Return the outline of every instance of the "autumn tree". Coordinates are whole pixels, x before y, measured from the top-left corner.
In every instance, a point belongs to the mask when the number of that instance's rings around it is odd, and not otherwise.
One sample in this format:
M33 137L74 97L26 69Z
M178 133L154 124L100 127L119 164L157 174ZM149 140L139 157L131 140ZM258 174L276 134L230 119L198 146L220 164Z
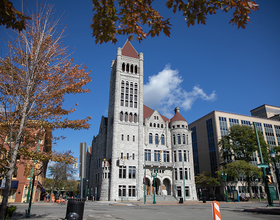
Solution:
M76 120L70 120L66 117L77 109L72 108L66 109L62 106L65 94L89 93L89 89L83 88L90 80L90 73L84 65L74 65L73 60L68 53L67 48L63 45L61 40L63 36L64 30L58 31L57 26L59 20L54 20L53 10L51 6L39 7L37 14L30 15L31 19L26 23L26 29L20 32L14 31L14 36L13 41L8 41L8 54L0 59L0 155L6 154L5 162L0 163L0 165L4 170L6 181L0 212L0 220L4 219L5 209L7 203L10 190L12 175L17 162L18 155L21 154L34 160L38 160L43 161L51 159L58 161L66 160L53 152L39 152L35 150L39 142L44 136L46 130L64 129L68 128L75 129L89 129L88 118ZM73 157L65 158L69 163L73 162Z
M170 36L171 25L170 18L164 19L160 12L154 9L152 4L155 0L92 0L93 4L93 22L91 26L93 31L92 33L96 43L101 43L110 41L116 44L117 40L117 35L130 35L128 39L132 39L134 34L139 42L149 36L153 37L163 32L166 36ZM176 13L181 12L188 26L193 25L197 22L199 24L206 24L206 16L214 14L219 10L226 12L232 12L234 17L228 22L239 27L244 28L250 20L251 11L258 10L258 6L254 0L166 0L165 3L166 7Z
M250 194L250 198L252 198L252 193L251 184L253 179L259 178L259 179L263 176L262 173L261 169L255 166L250 163L243 160L237 160L239 161L234 161L226 165L225 173L226 171L228 175L228 176L232 177L232 179L233 181L238 180L244 188L247 185Z

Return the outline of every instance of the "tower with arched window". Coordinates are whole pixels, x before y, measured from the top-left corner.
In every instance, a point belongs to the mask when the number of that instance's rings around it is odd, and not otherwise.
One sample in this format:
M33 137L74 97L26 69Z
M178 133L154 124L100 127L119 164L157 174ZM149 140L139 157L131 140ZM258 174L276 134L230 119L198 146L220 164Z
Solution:
M177 197L189 197L191 192L195 190L194 176L193 167L193 159L192 155L193 155L192 149L191 138L191 131L188 130L188 123L180 113L179 107L175 107L175 113L169 124L171 131L171 145L174 165L173 174L173 182L174 192Z
M174 199L184 196L186 200L193 200L197 198L195 189L194 178L191 139L187 121L182 116L177 107L173 118L169 119L162 115L157 110L153 110L143 104L143 53L138 53L128 40L123 47L117 49L117 54L116 59L111 62L111 73L108 112L108 117L102 117L100 125L99 134L93 138L89 172L89 184L88 188L91 189L89 197L94 196L96 200L122 200L120 199L136 200L143 199L144 195L144 190L148 198L153 194L164 197L168 196ZM152 172L158 172L156 179L151 178Z

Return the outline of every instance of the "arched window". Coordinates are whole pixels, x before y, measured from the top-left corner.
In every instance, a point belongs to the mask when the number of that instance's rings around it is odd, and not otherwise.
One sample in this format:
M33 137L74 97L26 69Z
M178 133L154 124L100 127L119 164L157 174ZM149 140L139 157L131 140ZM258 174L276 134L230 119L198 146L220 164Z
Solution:
M158 134L155 134L155 144L158 145L159 143L159 139Z
M126 111L125 116L125 121L128 121L128 113Z
M157 125L158 129L160 126L158 123Z
M132 74L134 69L133 68L133 64L132 64L130 69L131 71Z
M156 123L154 123L154 127L156 127Z
M137 73L137 65L135 65L135 71L134 71L136 75Z
M181 144L181 137L179 133L178 136L178 144Z
M150 127L152 127L152 123L150 123Z
M149 144L152 144L153 142L153 140L152 133L149 133Z
M176 145L176 138L174 133L173 136L173 144Z
M162 133L161 138L161 145L164 145L165 143L164 135Z
M188 135L186 135L186 144L188 145L189 144L188 141Z
M161 128L163 128L163 124L161 124Z
M137 114L135 112L134 117L134 122L137 123Z
M129 64L127 64L126 67L126 72L129 72Z
M125 71L125 63L122 63L122 71Z
M128 100L125 100L125 106L128 107Z
M187 143L185 141L185 134L183 134L183 144Z
M129 122L132 122L132 113L130 113L129 116Z
M120 112L120 121L123 121L123 112Z

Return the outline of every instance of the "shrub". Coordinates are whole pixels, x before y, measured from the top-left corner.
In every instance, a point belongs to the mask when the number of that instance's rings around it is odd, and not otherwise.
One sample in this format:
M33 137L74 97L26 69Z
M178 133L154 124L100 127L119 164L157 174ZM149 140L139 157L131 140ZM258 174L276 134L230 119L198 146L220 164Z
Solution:
M5 219L8 220L16 210L17 207L15 206L7 206L6 211Z

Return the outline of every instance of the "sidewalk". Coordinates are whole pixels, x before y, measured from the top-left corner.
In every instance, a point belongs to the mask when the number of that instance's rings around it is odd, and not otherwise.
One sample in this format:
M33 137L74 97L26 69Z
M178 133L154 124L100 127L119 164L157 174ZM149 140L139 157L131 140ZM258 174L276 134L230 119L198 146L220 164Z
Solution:
M97 201L93 202L88 200L85 204L84 212L84 216L91 216L92 207L99 208L97 207L116 206L124 206L128 207L131 206L136 208L138 206L145 206L149 207L156 206L183 206L187 208L187 206L193 207L194 206L206 206L210 207L213 201L207 201L205 204L201 201L184 201L184 203L180 203L177 201L158 201L154 205L152 201L147 201L145 205L143 201ZM259 213L273 215L280 215L280 206L279 201L274 202L275 207L266 207L266 201L258 202L253 201L236 203L237 202L229 202L219 201L221 209L228 210L232 211L233 209L239 211ZM53 203L45 202L40 202L32 203L31 214L31 219L60 220L65 218L67 204ZM14 205L18 207L16 212L11 219L25 219L25 211L28 207L28 204L24 203L11 203L8 205ZM84 218L87 219L93 219L91 218Z

